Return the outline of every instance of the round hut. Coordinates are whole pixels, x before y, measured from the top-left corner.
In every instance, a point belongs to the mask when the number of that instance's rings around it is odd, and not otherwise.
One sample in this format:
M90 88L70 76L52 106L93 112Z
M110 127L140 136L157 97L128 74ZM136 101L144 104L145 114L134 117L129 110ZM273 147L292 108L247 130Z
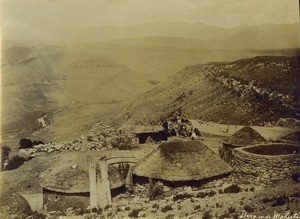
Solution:
M260 135L257 131L250 127L247 126L242 128L236 132L230 137L224 140L223 142L223 146L220 151L220 157L228 163L232 160L232 150L235 148L239 147L243 147L256 144L263 143L267 142L267 140Z
M4 188L0 188L0 218L3 219L11 218L26 219L33 213L29 204L25 198L17 193L14 193Z
M200 141L178 141L176 142L170 142L161 144L161 145L143 159L139 161L135 167L133 167L133 173L135 176L144 177L152 179L159 179L165 181L166 183L171 182L176 186L176 182L197 181L223 175L228 173L232 170L230 166L211 150Z
M70 207L87 208L90 204L90 186L89 169L90 161L89 157L82 154L75 154L77 155L70 154L70 156L61 156L61 159L54 165L49 168L43 172L42 177L43 199L43 206L44 210L51 211L64 211ZM124 181L123 177L119 171L112 166L108 166L108 177L110 189L112 193L124 185Z

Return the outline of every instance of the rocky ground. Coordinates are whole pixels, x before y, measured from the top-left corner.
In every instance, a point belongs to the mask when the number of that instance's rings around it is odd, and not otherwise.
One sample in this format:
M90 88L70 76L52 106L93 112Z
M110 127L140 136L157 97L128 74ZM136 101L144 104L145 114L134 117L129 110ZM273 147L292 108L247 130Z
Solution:
M173 187L163 186L162 192L150 199L147 195L149 188L149 184L137 184L125 192L114 198L112 205L104 209L69 209L65 212L44 212L41 205L42 201L41 190L39 182L39 176L44 170L53 164L54 160L49 157L55 155L63 155L64 152L69 151L77 152L78 151L90 151L113 150L119 149L113 145L126 145L126 134L118 131L111 127L101 123L97 123L83 135L73 141L65 142L51 142L44 145L38 145L33 148L33 159L29 160L19 168L15 170L1 172L1 187L7 187L10 191L22 193L34 210L38 210L41 213L33 218L43 218L43 215L48 218L82 218L86 219L93 218L205 218L252 218L260 216L265 219L269 214L272 219L276 214L278 219L281 215L289 214L293 215L299 212L300 208L299 195L300 185L291 179L275 184L270 187L264 187L252 185L237 184L231 176L224 177L201 185L197 187L188 186L178 187ZM197 124L193 121L193 127L199 127L201 131L202 137L198 139L202 141L217 154L222 143L222 139L231 134L237 127L207 123ZM269 138L280 137L287 132L291 132L294 130L281 128L265 128ZM135 145L134 150L141 151L150 151L159 144L148 145ZM177 137L175 139L187 140L191 137ZM229 127L228 131L225 130Z
M159 196L154 199L147 198L147 193L149 188L147 184L141 185L135 185L132 191L124 193L114 198L112 205L104 209L92 209L84 211L70 208L66 213L54 212L49 213L47 218L57 218L58 214L62 218L80 218L84 219L93 218L165 218L169 219L174 218L235 218L269 218L284 218L288 218L287 215L291 218L298 218L300 208L299 207L300 202L299 197L299 184L290 180L286 180L278 183L271 187L264 187L248 185L240 185L234 184L233 179L226 177L225 178L216 180L199 187L194 187L188 186L173 188L165 186L163 188L164 192ZM283 185L288 186L287 192L282 189Z

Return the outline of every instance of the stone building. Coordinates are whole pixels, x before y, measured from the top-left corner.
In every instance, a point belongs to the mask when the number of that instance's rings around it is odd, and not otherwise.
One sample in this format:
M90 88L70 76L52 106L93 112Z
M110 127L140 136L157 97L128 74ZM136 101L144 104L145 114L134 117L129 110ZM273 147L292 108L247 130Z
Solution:
M138 125L136 125L132 131L136 137L139 144L143 144L147 142L148 141L154 142L158 142L167 140L167 134L164 130L162 126Z

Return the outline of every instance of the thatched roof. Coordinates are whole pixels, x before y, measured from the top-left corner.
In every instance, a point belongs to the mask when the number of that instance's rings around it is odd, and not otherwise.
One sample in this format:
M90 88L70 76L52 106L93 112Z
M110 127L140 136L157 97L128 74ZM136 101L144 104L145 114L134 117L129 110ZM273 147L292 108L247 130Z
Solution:
M197 141L178 141L176 142L172 142L164 143L143 159L133 168L133 172L135 175L164 180L169 181L186 181L199 180L209 178L227 173L233 169L211 150L201 142Z
M226 143L225 144L231 145L234 147L239 147L256 144L266 142L267 140L260 135L257 131L250 127L247 126L242 128L236 132L230 137L222 142Z
M293 142L298 143L300 142L300 131L298 131L287 135L281 138L284 140Z
M44 171L42 175L42 187L51 190L59 192L72 193L84 193L90 191L89 178L89 161L86 156L75 156L71 159L62 159L66 162L60 162ZM124 184L124 180L120 172L110 165L108 169L108 173L110 184L110 188L112 189L120 187Z
M30 206L26 199L19 194L8 190L5 188L1 188L0 193L0 218L3 219L11 218L10 215L15 215L15 219L16 218L24 219L29 217L28 216L32 215L32 211Z

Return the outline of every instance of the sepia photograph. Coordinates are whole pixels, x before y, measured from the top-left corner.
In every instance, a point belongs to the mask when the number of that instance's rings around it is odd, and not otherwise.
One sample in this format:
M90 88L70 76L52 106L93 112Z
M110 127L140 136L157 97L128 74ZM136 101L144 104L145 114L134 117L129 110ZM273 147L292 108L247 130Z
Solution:
M0 163L0 219L129 219L133 218L162 219L300 219L300 0L0 0L0 46L1 50L0 103Z

